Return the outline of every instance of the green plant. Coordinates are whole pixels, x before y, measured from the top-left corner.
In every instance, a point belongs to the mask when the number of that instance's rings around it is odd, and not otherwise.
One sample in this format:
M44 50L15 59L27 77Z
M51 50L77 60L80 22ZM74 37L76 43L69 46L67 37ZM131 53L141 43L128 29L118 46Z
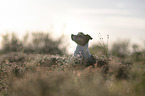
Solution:
M98 44L94 45L93 46L89 48L91 54L101 57L99 56L103 56L109 58L110 57L109 46L109 33L107 36L107 42L105 43L103 38L100 32L98 35L100 42L99 40Z
M104 52L106 57L109 58L109 33L107 36L107 43L105 44L102 36L100 32L98 36L100 40L99 44L100 46L100 47Z

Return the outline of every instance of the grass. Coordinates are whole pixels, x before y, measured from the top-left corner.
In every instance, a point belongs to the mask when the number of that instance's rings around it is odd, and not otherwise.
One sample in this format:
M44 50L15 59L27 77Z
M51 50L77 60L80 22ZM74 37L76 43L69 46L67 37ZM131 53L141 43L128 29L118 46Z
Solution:
M51 55L29 54L28 54L16 52L14 53L10 53L3 55L0 56L0 96L59 96L114 96L144 96L145 84L145 64L143 61L137 62L131 62L131 63L124 60L124 62L121 60L115 57L106 58L102 57L97 57L99 61L103 64L105 63L105 65L99 66L96 63L94 69L90 66L86 68L81 65L76 63L74 58L70 56L62 56L62 57Z
M49 38L49 34L38 33L32 35L32 42L25 42L29 40L28 35L21 41L12 33L12 36L8 34L3 36L3 44L2 42L3 47L0 51L0 96L59 96L118 96L144 96L145 92L144 93L145 87L145 58L144 60L145 53L144 49L140 51L138 45L133 46L133 53L129 53L129 42L126 41L114 43L111 50L108 49L109 43L109 35L107 35L107 41L105 44L101 34L98 35L100 40L99 44L95 45L91 48L90 47L90 52L94 55L97 60L96 65L87 67L82 63L81 58L77 58L70 56L66 55L62 56L64 50L58 49L61 43L61 39L58 41L53 41ZM11 38L9 41L9 36Z

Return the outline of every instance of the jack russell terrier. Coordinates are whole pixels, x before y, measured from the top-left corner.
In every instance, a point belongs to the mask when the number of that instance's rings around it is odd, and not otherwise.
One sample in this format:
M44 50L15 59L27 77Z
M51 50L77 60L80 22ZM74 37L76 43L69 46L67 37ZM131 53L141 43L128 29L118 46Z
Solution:
M71 37L72 40L77 43L77 46L75 51L74 54L75 57L79 57L78 56L82 58L83 60L83 64L85 64L87 66L92 65L96 63L96 60L93 55L91 55L88 48L88 44L89 40L90 40L94 39L89 35L87 34L85 35L84 33L80 32L76 35L72 34Z

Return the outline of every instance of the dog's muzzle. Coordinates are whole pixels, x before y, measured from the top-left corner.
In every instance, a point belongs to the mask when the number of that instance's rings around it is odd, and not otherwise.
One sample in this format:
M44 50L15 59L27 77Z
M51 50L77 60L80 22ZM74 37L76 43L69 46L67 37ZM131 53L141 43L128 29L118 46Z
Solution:
M74 40L73 37L76 35L72 34L71 34L71 39Z

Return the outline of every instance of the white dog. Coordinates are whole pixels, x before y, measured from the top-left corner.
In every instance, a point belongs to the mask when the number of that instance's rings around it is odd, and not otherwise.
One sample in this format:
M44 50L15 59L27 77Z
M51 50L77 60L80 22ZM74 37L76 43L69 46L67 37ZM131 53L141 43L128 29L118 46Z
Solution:
M80 32L76 35L72 34L71 37L73 41L77 43L77 45L76 49L74 53L74 56L78 57L76 56L82 56L84 62L83 63L87 65L87 66L92 65L96 62L96 60L90 53L88 48L88 44L89 40L90 40L94 39L89 35L87 34L85 35L84 33Z

